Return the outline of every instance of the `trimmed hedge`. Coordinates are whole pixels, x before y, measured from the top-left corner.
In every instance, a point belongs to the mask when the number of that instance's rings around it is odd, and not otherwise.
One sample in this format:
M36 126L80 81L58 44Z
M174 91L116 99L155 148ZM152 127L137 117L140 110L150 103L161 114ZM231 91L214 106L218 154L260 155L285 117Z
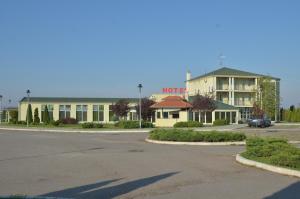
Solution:
M139 128L139 121L120 121L116 123L115 126L120 128L129 129ZM152 128L155 126L150 122L146 122L142 121L142 128Z
M82 128L103 128L103 124L99 123L98 123L86 122L88 123L83 123L82 126Z
M227 132L212 131L198 132L192 130L170 129L156 129L151 132L149 136L150 139L164 141L171 141L192 142L223 142L238 141L242 141L246 139L245 135L241 133Z
M246 152L242 153L242 156L249 159L279 166L287 167L296 169L300 170L300 149L288 143L287 140L275 138L260 138L257 137L253 138L247 139L246 144Z
M213 123L214 126L228 125L229 125L229 121L227 120L223 120L217 119L219 120L215 120Z
M189 127L203 127L203 123L202 123L195 121L189 121L185 122L178 122L174 124L175 129L176 128Z

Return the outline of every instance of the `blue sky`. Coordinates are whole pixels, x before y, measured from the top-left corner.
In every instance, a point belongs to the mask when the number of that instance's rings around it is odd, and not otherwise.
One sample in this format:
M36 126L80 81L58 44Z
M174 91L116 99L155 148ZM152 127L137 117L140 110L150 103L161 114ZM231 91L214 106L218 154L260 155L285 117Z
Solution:
M299 1L284 0L280 1L272 0L259 1L223 0L216 1L212 0L202 1L178 0L129 0L125 1L117 0L98 1L86 0L79 1L73 0L18 1L10 0L1 0L0 5L0 86L0 92L4 97L4 105L10 98L15 105L29 87L33 96L116 97L138 97L137 83L142 83L144 87L144 96L160 92L162 87L184 87L185 72L190 69L193 77L218 68L218 57L221 52L226 56L224 65L238 69L275 76L282 78L281 87L282 104L286 106L293 104L300 105L300 55L300 5Z

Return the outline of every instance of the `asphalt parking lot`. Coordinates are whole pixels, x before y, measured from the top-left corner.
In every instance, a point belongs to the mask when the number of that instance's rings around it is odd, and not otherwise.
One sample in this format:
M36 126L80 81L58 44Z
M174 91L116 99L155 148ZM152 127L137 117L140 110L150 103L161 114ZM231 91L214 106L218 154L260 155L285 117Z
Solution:
M66 133L29 132L0 130L0 195L21 194L73 198L159 198L184 198L227 199L286 198L299 198L300 190L299 178L285 176L241 165L235 162L234 156L245 149L241 146L175 146L150 144L144 141L147 133L92 134Z

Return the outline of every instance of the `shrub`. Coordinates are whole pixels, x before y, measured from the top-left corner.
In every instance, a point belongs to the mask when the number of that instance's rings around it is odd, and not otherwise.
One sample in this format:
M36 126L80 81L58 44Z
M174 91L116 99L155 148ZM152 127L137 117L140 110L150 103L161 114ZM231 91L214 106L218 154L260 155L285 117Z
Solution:
M25 125L27 124L27 121L17 121L16 124Z
M285 167L297 168L300 169L300 149L299 149L294 146L290 144L288 144L287 140L274 138L250 138L252 139L247 139L246 144L246 148L247 150L243 154L246 158L253 159L263 162Z
M223 120L217 119L219 120L215 120L213 123L214 127L215 126L228 125L229 123L229 121L227 120Z
M245 123L241 120L238 120L238 124L243 124Z
M50 118L49 114L48 107L46 104L45 107L43 114L43 123L48 124L50 123Z
M174 124L175 129L176 128L187 127L203 127L203 123L202 123L195 121L190 121L186 122L178 122Z
M94 124L89 122L88 123L84 123L82 124L82 128L94 128Z
M62 122L63 121L59 120L54 121L54 120L49 123L54 126L59 126Z
M34 113L34 118L33 123L35 124L39 124L40 122L39 114L38 109L39 108L35 108Z
M78 121L74 118L65 118L61 120L61 123L64 124L78 124Z
M33 121L32 114L32 109L31 104L29 104L27 110L26 121L30 122L29 123L30 125Z
M116 123L115 126L121 128L128 129L139 128L139 121L120 121ZM146 122L142 121L142 128L152 128L155 126L152 123L148 122Z
M245 135L240 133L226 132L211 131L201 132L196 132L192 130L170 129L157 129L153 131L150 134L149 138L151 139L165 141L173 141L194 142L216 142L235 141L242 141L246 139Z
M103 128L103 124L99 123L95 123L87 122L89 123L84 123L82 124L82 128Z

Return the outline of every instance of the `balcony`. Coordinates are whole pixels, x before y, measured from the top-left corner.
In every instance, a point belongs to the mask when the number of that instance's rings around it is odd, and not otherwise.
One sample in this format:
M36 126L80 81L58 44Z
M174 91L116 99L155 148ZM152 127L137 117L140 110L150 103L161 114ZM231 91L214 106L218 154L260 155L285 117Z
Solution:
M235 106L249 106L249 107L253 106L254 102L255 101L247 100L242 101L244 100L235 100L234 103Z
M217 79L216 89L219 90L229 90L229 78L219 77Z
M236 78L238 79L235 79L234 85L234 89L235 91L246 92L251 92L255 91L256 86L255 85L255 79L251 78L252 79L242 79Z

